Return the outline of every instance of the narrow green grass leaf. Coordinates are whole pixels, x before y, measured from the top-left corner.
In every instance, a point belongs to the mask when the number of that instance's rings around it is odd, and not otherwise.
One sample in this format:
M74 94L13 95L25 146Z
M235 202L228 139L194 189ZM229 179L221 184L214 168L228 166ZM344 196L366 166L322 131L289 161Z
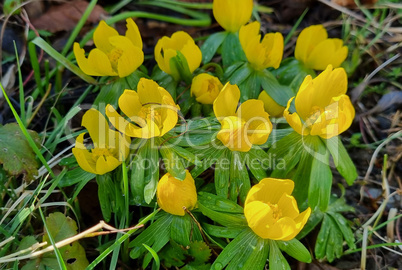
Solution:
M158 255L157 252L147 245L145 244L142 245L147 249L154 259L155 260L156 268L156 269L160 269L160 260ZM155 267L151 268L154 269L154 268Z
M36 37L32 42L33 43L44 50L47 53L58 62L85 81L91 84L97 84L97 81L93 78L83 73L79 67L75 65L65 57L54 49L45 41L41 38L40 37Z

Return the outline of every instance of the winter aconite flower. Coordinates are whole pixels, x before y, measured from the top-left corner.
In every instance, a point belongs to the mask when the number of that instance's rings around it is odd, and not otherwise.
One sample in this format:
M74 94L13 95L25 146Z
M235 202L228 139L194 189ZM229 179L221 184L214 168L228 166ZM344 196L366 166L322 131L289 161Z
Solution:
M255 70L261 70L270 67L278 68L280 64L282 59L284 46L284 42L282 34L278 32L276 33L269 33L265 35L261 42L260 27L260 23L256 21L241 27L239 33L239 37L241 45L246 56L248 61Z
M345 70L342 68L333 69L330 64L325 70L314 79L309 74L304 80L296 96L289 100L287 107L283 113L289 125L301 135L317 135L323 138L328 139L341 133L348 129L352 122L355 115L355 110L348 96L345 94L347 90L347 76ZM290 113L289 111L292 100L295 99L295 104L296 112Z
M240 91L237 85L232 85L227 83L221 91L213 104L213 108L215 115L221 124L221 130L218 132L217 137L226 147L233 151L237 151L246 152L250 150L253 144L260 145L266 142L272 130L272 124L269 119L269 115L264 110L264 106L262 101L253 99L248 100L243 103L237 108L240 97Z
M259 100L263 101L265 111L268 112L269 115L273 117L280 117L282 116L285 109L285 107L281 106L272 98L268 95L266 91L263 90L258 97Z
M252 14L253 6L253 0L213 0L213 14L217 22L227 31L231 32L235 32L239 31L240 27L245 24L249 21Z
M194 77L192 81L191 90L191 94L195 96L197 101L203 104L212 104L218 95L223 86L217 77L211 75L206 73L202 73Z
M348 48L343 45L343 40L335 38L329 39L326 29L321 25L314 25L304 29L299 36L296 43L295 54L295 58L303 63L308 68L319 70L324 70L328 65L332 65L335 68L339 67L346 58L348 53Z
M132 19L127 19L127 30L125 36L121 36L115 29L109 26L102 20L94 33L93 37L96 48L90 51L88 58L86 58L84 49L81 49L78 43L74 43L74 53L80 68L86 74L94 76L113 76L126 77L136 70L143 62L144 56L142 49L142 41L138 27Z
M132 90L125 90L118 100L119 108L127 118L120 116L111 104L106 107L106 113L110 121L114 127L123 133L131 137L148 138L162 136L172 129L176 125L178 118L177 112L180 108L175 103L172 97L167 91L152 80L141 78L137 87L137 92Z
M87 133L82 133L77 137L75 146L72 151L80 167L85 171L96 174L101 175L113 170L122 163L122 162L128 155L129 151L130 139L116 131L109 129L109 126L104 116L98 111L94 109L89 109L84 115L82 121L82 126L86 127L92 140L92 146L88 148L84 144L84 135Z
M244 209L245 216L249 227L259 236L264 239L279 240L287 241L293 239L299 233L306 223L311 213L310 207L300 214L295 198L291 194L294 188L294 181L285 179L264 178L256 185L251 188L246 198Z
M156 190L158 204L164 211L174 215L184 216L186 211L182 208L184 207L188 209L188 210L192 210L195 206L197 202L197 194L194 180L190 173L186 169L186 176L184 180L179 180L167 173L161 178L157 186L157 192Z
M194 41L190 35L183 31L178 31L173 34L170 38L166 36L162 37L156 44L154 52L156 61L160 69L170 75L177 81L180 77L180 72L175 64L171 61L173 57L177 56L179 51L185 58L187 62L190 73L192 73L195 69L199 67L202 59L202 55L201 51Z

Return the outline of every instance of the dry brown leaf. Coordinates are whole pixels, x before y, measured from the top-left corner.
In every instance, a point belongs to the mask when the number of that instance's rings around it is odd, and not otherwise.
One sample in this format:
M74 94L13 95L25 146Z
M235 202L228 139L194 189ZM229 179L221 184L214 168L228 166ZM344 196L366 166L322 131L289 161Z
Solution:
M73 29L82 16L88 6L88 2L80 0L76 1L68 2L58 6L51 7L48 11L38 18L33 20L32 24L38 29L46 30L53 33L60 31L69 31ZM100 5L96 5L87 20L87 23L98 23L101 19L101 15L108 14Z

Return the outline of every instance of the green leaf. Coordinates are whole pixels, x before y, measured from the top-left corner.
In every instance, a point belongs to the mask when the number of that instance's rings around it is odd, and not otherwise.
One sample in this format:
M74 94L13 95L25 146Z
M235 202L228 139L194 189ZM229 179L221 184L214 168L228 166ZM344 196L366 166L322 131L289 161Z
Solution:
M241 65L240 66L236 65L234 66L239 68L234 70L232 74L225 80L229 81L232 84L240 85L241 84L253 73L253 69L250 67L248 63L245 63ZM241 100L246 100L248 97L248 93L246 92L242 92L241 96ZM230 66L225 73L226 75L229 69L230 72Z
M229 33L225 31L223 32L218 32L211 35L207 38L200 48L202 53L202 63L205 64L209 63L215 54L220 45L223 43L228 34Z
M98 175L97 174L96 179L98 186L98 196L101 209L103 217L107 223L108 222L109 222L111 218L111 213L114 212L116 205L116 200L115 196L116 196L115 184L114 184L110 174L108 173L103 175Z
M130 252L130 256L132 259L136 259L140 257L145 251L145 247L142 245L145 244L151 247L154 251L158 252L169 242L170 234L170 227L172 220L172 215L165 213L163 213L160 217L140 234L132 241L129 243L129 247L133 248ZM152 258L152 255L148 253L145 257L143 263L143 269L148 265Z
M295 198L299 205L304 203L308 197L308 192L310 183L310 179L312 164L314 157L307 151L302 151L300 156L300 160L295 173L292 178L295 184L295 188L292 194Z
M148 160L149 165L145 171L144 176L145 187L144 188L144 199L147 204L151 202L155 195L157 187L157 184L159 180L159 153L157 145L155 145L151 144L148 150L147 160Z
M276 79L268 70L264 70L260 75L260 80L262 88L265 90L270 97L275 100L275 102L284 107L288 106L287 105L288 100L294 96L295 95L292 90L289 86L281 85Z
M258 238L251 229L248 227L226 246L216 259L210 269L214 269L218 270L223 269L227 265L226 269L242 269L242 267L246 262L248 258L252 253L257 242L258 242Z
M176 243L172 240L171 239L168 245L167 245L160 251L159 256L164 266L170 269L172 266L179 267L183 266L185 263L186 257L188 254L187 250L182 248L183 247Z
M290 270L290 267L287 261L284 257L279 248L278 247L277 242L273 240L269 240L269 268L272 269L278 270L281 269L286 270Z
M157 252L155 252L152 248L145 244L142 245L147 249L154 259L155 261L156 269L160 269L160 260L158 255Z
M206 216L210 218L214 221L220 224L228 227L247 226L247 223L243 214L243 208L232 201L225 199L213 194L204 192L198 192L198 202L199 210Z
M281 84L290 86L296 94L302 82L307 75L311 75L314 79L316 76L314 70L306 68L303 64L294 58L290 57L284 60L283 60L279 68L272 71L273 74Z
M313 211L310 216L307 223L305 225L301 231L297 236L297 239L301 239L303 238L313 230L322 220L324 216L324 214L318 210L314 211Z
M153 80L158 82L159 86L162 87L168 91L171 95L174 101L175 99L176 101L176 90L178 82L171 76L168 74L159 69L158 65L155 65L152 77ZM183 112L182 110L183 114L186 114Z
M271 165L265 166L264 164L268 163L269 164L271 160L269 155L258 146L256 145L255 144L249 152L241 153L243 161L244 159L248 168L255 178L259 181L267 177L267 175L266 170L270 168Z
M34 176L38 174L37 169L38 165L35 154L17 123L10 123L0 127L0 164L2 164L5 171L9 174L14 176L23 175L24 180L28 182L34 179ZM37 146L40 147L40 139L38 135L35 131L28 131Z
M36 37L32 42L33 43L42 49L59 63L61 64L75 74L88 83L93 84L97 84L96 80L82 72L80 68L72 63L68 59L58 52L50 45L40 37Z
M231 152L227 149L225 149L222 153L222 154L218 159L215 165L214 178L216 194L224 198L227 198L229 189L230 167L230 162Z
M148 160L148 156L150 149L150 140L145 140L140 142L139 143L139 147L135 156L131 164L130 165L132 169L131 171L130 184L132 195L133 200L135 204L142 204L144 199L145 187L145 168L151 160Z
M168 147L161 147L159 151L162 156L165 168L172 176L179 180L184 180L186 175L185 168L180 158L179 157L174 150Z
M281 178L285 178L288 174L296 165L299 161L303 149L302 136L296 132L293 132L288 135L284 137L272 145L267 154L272 161L273 171L271 177Z
M70 218L59 212L56 212L51 214L46 218L46 222L48 226L49 232L52 236L55 242L57 242L65 239L75 235L77 232L78 227L77 226L75 221ZM43 241L50 243L50 241L47 233L45 233L43 237Z
M196 150L200 153L199 154L203 159L200 165L194 167L191 172L191 175L195 178L198 176L208 168L212 166L227 148L223 146L219 140L215 140L210 144L205 146L205 149L200 150Z
M345 178L346 182L351 186L358 176L356 168L354 164L346 150L342 142L338 136L336 136L329 139L323 141L327 142L327 147L331 154L334 160L335 165L340 174Z
M189 246L190 244L190 236L192 228L191 219L190 215L178 216L173 215L172 218L170 236L172 240L185 247Z
M246 57L243 51L239 40L238 33L227 33L226 37L223 42L221 51L222 57L223 67L227 67L237 62L242 61L246 61Z
M298 240L294 238L294 239L287 241L276 241L277 244L280 249L299 261L307 263L310 263L312 260L309 250Z
M96 175L85 171L79 167L75 168L66 172L61 179L58 184L58 187L64 187L71 186L75 184L84 182L86 183L93 179Z
M146 77L146 75L137 69L136 71L126 77L122 78L115 78L110 82L100 87L100 91L97 96L93 104L101 113L105 114L105 108L107 104L112 105L116 110L118 106L118 100L125 90L125 89L136 90L139 81L141 77Z
M316 258L321 259L326 255L326 251L328 239L331 232L331 221L329 217L330 216L324 215L323 221L318 235L317 238L315 246L315 252Z
M354 235L351 229L351 226L349 225L347 220L339 213L333 213L329 212L328 214L332 217L335 222L342 233L344 238L350 249L356 249L355 240Z
M331 194L332 178L332 173L329 167L329 153L321 141L317 141L315 145L316 152L314 154L314 158L312 164L310 178L310 183L308 193L308 200L309 206L313 209L318 206L321 211L325 211L328 207Z
M234 238L245 229L242 227L239 228L235 227L225 227L213 225L205 223L202 226L203 228L207 233L209 235L221 238Z
M190 248L188 250L188 254L195 259L194 260L194 261L189 264L195 265L198 265L206 263L209 259L211 255L211 251L209 247L205 242L201 241L195 241L190 244Z
M51 213L46 219L46 221L49 231L52 236L55 242L58 242L73 236L77 234L77 226L75 221L70 218L59 212ZM72 244L59 248L61 254L64 262L69 270L74 270L85 269L89 264L85 254L85 249L77 242L72 243ZM55 253L47 253L38 260L38 259L33 260L35 267L38 267L40 265L45 265L52 269L59 269L59 264L54 254ZM43 241L50 243L50 241L47 233L44 233Z
M247 169L245 165L245 160L243 160L241 155L239 152L233 151L231 160L230 169L230 185L229 196L231 200L236 201L238 196L243 203L246 198L247 194L251 187L250 184L250 180Z
M243 267L243 269L265 269L265 267L269 252L269 246L268 241L258 237L257 239L257 243L253 249L252 253L251 254L248 258Z
M241 93L241 96L240 101L243 102L249 99L257 99L261 91L261 87L260 76L258 76L259 73L253 70L249 66L249 64L246 64L249 68L251 71L250 75L242 81L237 83ZM236 82L236 78L231 78L231 81Z
M190 71L188 63L186 58L183 54L183 53L178 50L175 51L177 55L171 58L170 61L170 67L172 71L173 74L177 74L176 73L180 74L180 78L185 81L188 85L191 84L192 78L192 74ZM173 79L179 80L179 78L175 78Z

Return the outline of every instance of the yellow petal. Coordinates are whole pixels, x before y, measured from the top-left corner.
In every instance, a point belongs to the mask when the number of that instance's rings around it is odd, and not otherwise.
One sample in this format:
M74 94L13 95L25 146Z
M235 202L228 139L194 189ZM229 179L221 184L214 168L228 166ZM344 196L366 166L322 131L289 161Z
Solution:
M307 58L305 62L305 66L309 68L318 70L322 70L326 69L328 65L332 65L335 67L339 67L342 62L346 59L348 50L344 46L342 50L339 45L342 44L342 40L338 39L326 39L315 46ZM340 51L338 55L338 50Z
M256 234L262 238L267 239L268 237L268 228L273 225L275 221L273 217L273 212L271 208L266 204L262 202L258 201L254 201L245 205L244 209L244 213L249 226Z
M111 105L107 105L105 110L109 120L112 125L118 130L124 134L131 137L136 137L141 138L142 136L142 128L132 124L119 115L115 109Z
M282 116L285 109L285 107L281 106L274 101L267 93L265 90L263 90L258 97L259 100L263 101L264 105L264 110L271 116L276 117L280 117Z
M170 100L165 96L163 96L163 107L161 108L162 128L160 136L162 136L176 126L178 119L178 110L179 110L176 106L172 105L169 104Z
M96 174L96 165L92 157L92 155L88 150L84 149L73 148L72 151L72 152L76 159L79 166L84 170L88 172Z
M262 40L262 45L265 51L264 64L263 68L265 68L272 67L276 69L279 67L282 60L284 47L284 42L283 37L281 33L277 32L278 33L269 33L265 35L263 41Z
M105 21L101 20L99 24L94 33L93 38L96 47L105 53L109 53L114 47L110 42L109 39L110 37L117 36L119 35L117 31L113 28L107 25Z
M184 216L185 214L183 207L187 208L188 210L192 210L196 206L197 200L197 194L194 180L189 172L186 169L186 175L185 180L181 181L175 178L168 173L163 176L160 180L157 186L157 192L156 190L158 204L164 211L174 215Z
M125 77L129 75L135 71L143 62L144 58L144 54L140 48L134 46L128 38L121 36L110 37L110 42L115 48L119 50L121 54L117 61L117 69L119 77Z
M297 216L294 220L296 225L297 234L296 235L299 233L307 222L311 214L311 209L310 207L308 208Z
M306 129L306 128L303 124L297 112L293 113L293 114L289 112L290 105L294 97L289 100L286 108L284 111L283 115L290 126L297 132L302 135L309 135L309 129Z
M292 239L297 235L299 231L297 231L295 221L292 219L288 217L284 217L280 219L279 219L275 224L268 229L266 235L267 235L267 239L288 241Z
M103 148L109 145L109 136L108 138L109 131L109 127L108 123L105 118L100 112L92 108L85 113L82 119L82 125L87 129L90 136L94 144L95 149L99 147Z
M130 39L133 45L138 48L142 51L143 45L142 39L138 27L131 17L126 20L126 24L127 30L125 36L129 39Z
M248 152L251 148L253 144L249 141L244 124L246 123L239 118L235 116L228 116L223 119L221 123L222 124L221 129L217 134L217 138L228 148L233 151Z
M278 202L278 207L281 211L282 216L286 216L291 218L294 219L299 216L299 211L297 203L294 197L288 194L284 193Z
M185 57L187 61L190 72L192 73L200 66L202 59L202 55L201 51L197 45L195 43L192 39L188 41L187 42L180 51Z
M116 76L117 72L112 69L112 66L108 57L105 53L100 50L96 48L89 53L88 60L89 64L94 71L95 71L95 74L93 74L86 73L89 75L93 75L97 76L99 75L94 75L96 74L100 74L99 76Z
M342 95L337 97L334 97L329 105L325 107L325 111L321 115L314 123L311 128L311 135L318 135L326 139L336 136L348 129L352 123L355 115L355 111L353 106L348 96L346 95Z
M89 62L87 58L85 56L85 50L80 48L79 44L78 43L74 43L73 49L75 57L76 57L77 63L80 68L85 74L95 76L102 76L102 74L101 74L92 68L92 66Z
M213 0L213 14L218 23L226 30L232 32L237 32L241 26L248 22L251 16L253 7L253 0Z
M248 24L241 27L239 31L239 40L242 47L246 54L250 52L248 48L250 41L257 41L259 44L261 36L259 35L260 29L260 24L257 20L253 22Z
M240 99L240 91L237 85L231 85L230 83L226 83L224 87L222 89L220 93L213 103L213 107L214 113L218 121L222 121L224 117L231 116L235 116L238 103Z
M102 175L108 172L112 171L116 168L122 163L115 158L116 157L111 156L103 157L105 156L101 156L97 159L96 164L96 172L98 175Z
M127 116L130 118L134 116L137 116L140 111L141 111L142 105L140 101L139 96L136 91L126 89L123 93L119 98L118 102L120 110Z
M300 61L305 62L313 49L316 45L323 41L328 37L326 29L321 25L313 25L302 30L297 40L295 50L295 58Z
M291 194L294 188L294 181L286 179L264 178L257 184L252 187L249 192L246 198L245 205L253 201L259 201L267 203L277 204L283 194Z
M159 89L159 85L154 81L149 79L143 78L141 78L137 86L137 91L139 98L140 101L142 105L150 104L161 105L162 103L162 97L161 93Z

